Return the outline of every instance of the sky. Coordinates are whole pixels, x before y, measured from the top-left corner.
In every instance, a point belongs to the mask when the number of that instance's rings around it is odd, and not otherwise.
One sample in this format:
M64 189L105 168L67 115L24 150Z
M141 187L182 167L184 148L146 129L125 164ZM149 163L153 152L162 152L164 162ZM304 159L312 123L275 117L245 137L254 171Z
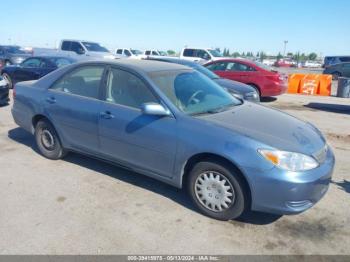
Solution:
M319 55L350 55L350 21L349 16L350 0L196 0L58 0L15 0L6 2L6 7L2 12L2 20L0 28L0 44L15 44L24 46L47 47L55 47L60 40L65 38L95 41L111 49L118 48L135 48L143 50L149 48L180 51L185 45L197 47L229 48L231 52L263 51L269 54L283 53L284 41L288 41L287 52L315 52Z

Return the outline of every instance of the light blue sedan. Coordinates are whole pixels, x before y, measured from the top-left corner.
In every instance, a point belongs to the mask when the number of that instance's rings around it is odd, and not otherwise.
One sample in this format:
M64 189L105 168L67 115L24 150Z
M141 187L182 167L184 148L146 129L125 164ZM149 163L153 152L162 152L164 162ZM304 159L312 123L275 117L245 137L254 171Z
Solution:
M206 76L186 66L155 61L121 60L117 61L90 61L67 66L52 73L37 81L23 82L16 84L14 92L15 96L12 112L15 123L34 134L40 152L46 157L52 159L61 159L71 150L110 161L177 187L186 187L197 208L203 213L216 219L225 220L237 218L245 211L252 210L281 214L299 213L311 207L323 197L328 189L335 161L332 151L319 131L313 126L284 113L267 107L235 98Z

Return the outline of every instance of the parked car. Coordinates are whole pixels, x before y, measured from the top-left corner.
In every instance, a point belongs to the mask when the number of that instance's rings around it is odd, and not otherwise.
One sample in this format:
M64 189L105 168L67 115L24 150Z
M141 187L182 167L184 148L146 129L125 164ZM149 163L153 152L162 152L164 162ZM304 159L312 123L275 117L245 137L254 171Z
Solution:
M117 57L111 53L108 49L95 42L79 40L62 40L60 44L59 49L60 51L64 51L75 54L76 55L85 56L93 58L95 58L116 59Z
M233 95L241 99L244 99L253 102L260 102L259 95L256 90L252 87L248 85L235 81L227 79L222 78L214 73L203 66L197 63L190 61L176 58L154 57L148 58L148 59L157 61L173 63L188 66L196 70L205 75L211 79L224 88Z
M350 56L327 56L324 58L324 62L323 66L324 68L332 65L346 62L350 62Z
M267 66L274 66L274 65L276 61L271 59L263 59L262 63Z
M298 64L294 61L289 59L279 59L281 60L277 60L274 65L274 66L279 67L296 67L297 65Z
M303 67L312 68L321 68L322 66L322 64L320 62L308 60L306 61L302 64Z
M209 61L214 61L219 60L223 58L223 55L218 51L214 49L208 48L192 48L186 47L181 51L180 56L181 59L189 60L195 62L201 63L201 64L205 63Z
M115 50L115 55L121 58L125 57L130 58L134 58L139 59L137 58L142 58L143 52L140 51L140 50L128 48L120 48Z
M9 99L9 88L7 83L5 79L3 79L0 75L0 105L4 105L8 103Z
M16 83L22 81L34 80L38 79L47 74L61 67L74 63L77 60L67 57L54 57L56 56L48 57L34 57L36 56L25 59L20 65L16 65L4 67L1 71L1 74L8 84L9 88L13 88Z
M243 59L230 59L225 59L212 62L203 65L223 78L229 79L241 82L251 86L255 88L259 92L260 97L275 96L283 94L287 89L287 83L288 77L273 70L269 67L262 64L258 62L255 62Z
M340 77L349 77L350 79L350 62L346 62L348 63L341 63L328 66L324 69L323 74L330 74L334 77L332 78L336 80Z
M216 219L226 220L239 217L244 211L253 210L281 214L293 214L302 212L316 204L325 194L329 186L334 165L334 155L320 131L310 124L277 110L235 98L212 80L195 70L178 64L139 60L123 59L124 60L94 61L74 64L55 71L37 81L21 82L16 85L12 115L17 124L34 135L39 151L48 159L61 159L69 150L79 152L123 165L130 169L178 187L186 187L196 207L205 214Z
M144 56L168 56L167 52L154 49L150 49L152 50L148 50L144 51Z
M11 65L20 64L22 61L31 56L31 55L23 50L18 46L0 46L0 56L4 62L6 66Z

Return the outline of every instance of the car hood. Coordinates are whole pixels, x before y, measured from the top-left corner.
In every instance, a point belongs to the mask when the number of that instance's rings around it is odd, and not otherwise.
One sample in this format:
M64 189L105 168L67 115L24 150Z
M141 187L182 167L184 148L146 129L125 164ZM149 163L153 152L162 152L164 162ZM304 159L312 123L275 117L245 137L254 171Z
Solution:
M243 102L245 103L232 109L220 113L204 115L199 117L215 124L243 135L251 138L268 146L281 150L303 153L304 154L311 155L323 148L326 142L319 130L317 129L309 123L304 122L294 117L275 109L248 102Z
M245 94L251 92L255 92L255 89L252 87L248 85L235 81L227 79L221 78L214 79L214 81L221 86L240 94Z

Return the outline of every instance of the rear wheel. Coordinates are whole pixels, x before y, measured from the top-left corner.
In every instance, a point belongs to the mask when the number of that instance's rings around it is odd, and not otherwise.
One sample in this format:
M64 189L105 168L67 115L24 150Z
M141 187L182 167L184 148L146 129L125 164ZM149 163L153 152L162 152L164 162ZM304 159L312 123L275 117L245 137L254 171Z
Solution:
M11 78L7 73L3 73L2 76L4 78L7 83L9 88L12 89L13 87L12 79Z
M196 207L204 214L210 217L220 220L228 220L237 218L242 215L248 205L247 194L243 183L235 170L223 163L217 162L200 162L194 166L194 168L190 171L188 183L188 191Z
M66 150L63 148L57 133L55 129L49 121L45 120L41 120L36 124L35 131L35 137L37 145L41 154L47 158L54 160L57 160L63 158L66 154Z

